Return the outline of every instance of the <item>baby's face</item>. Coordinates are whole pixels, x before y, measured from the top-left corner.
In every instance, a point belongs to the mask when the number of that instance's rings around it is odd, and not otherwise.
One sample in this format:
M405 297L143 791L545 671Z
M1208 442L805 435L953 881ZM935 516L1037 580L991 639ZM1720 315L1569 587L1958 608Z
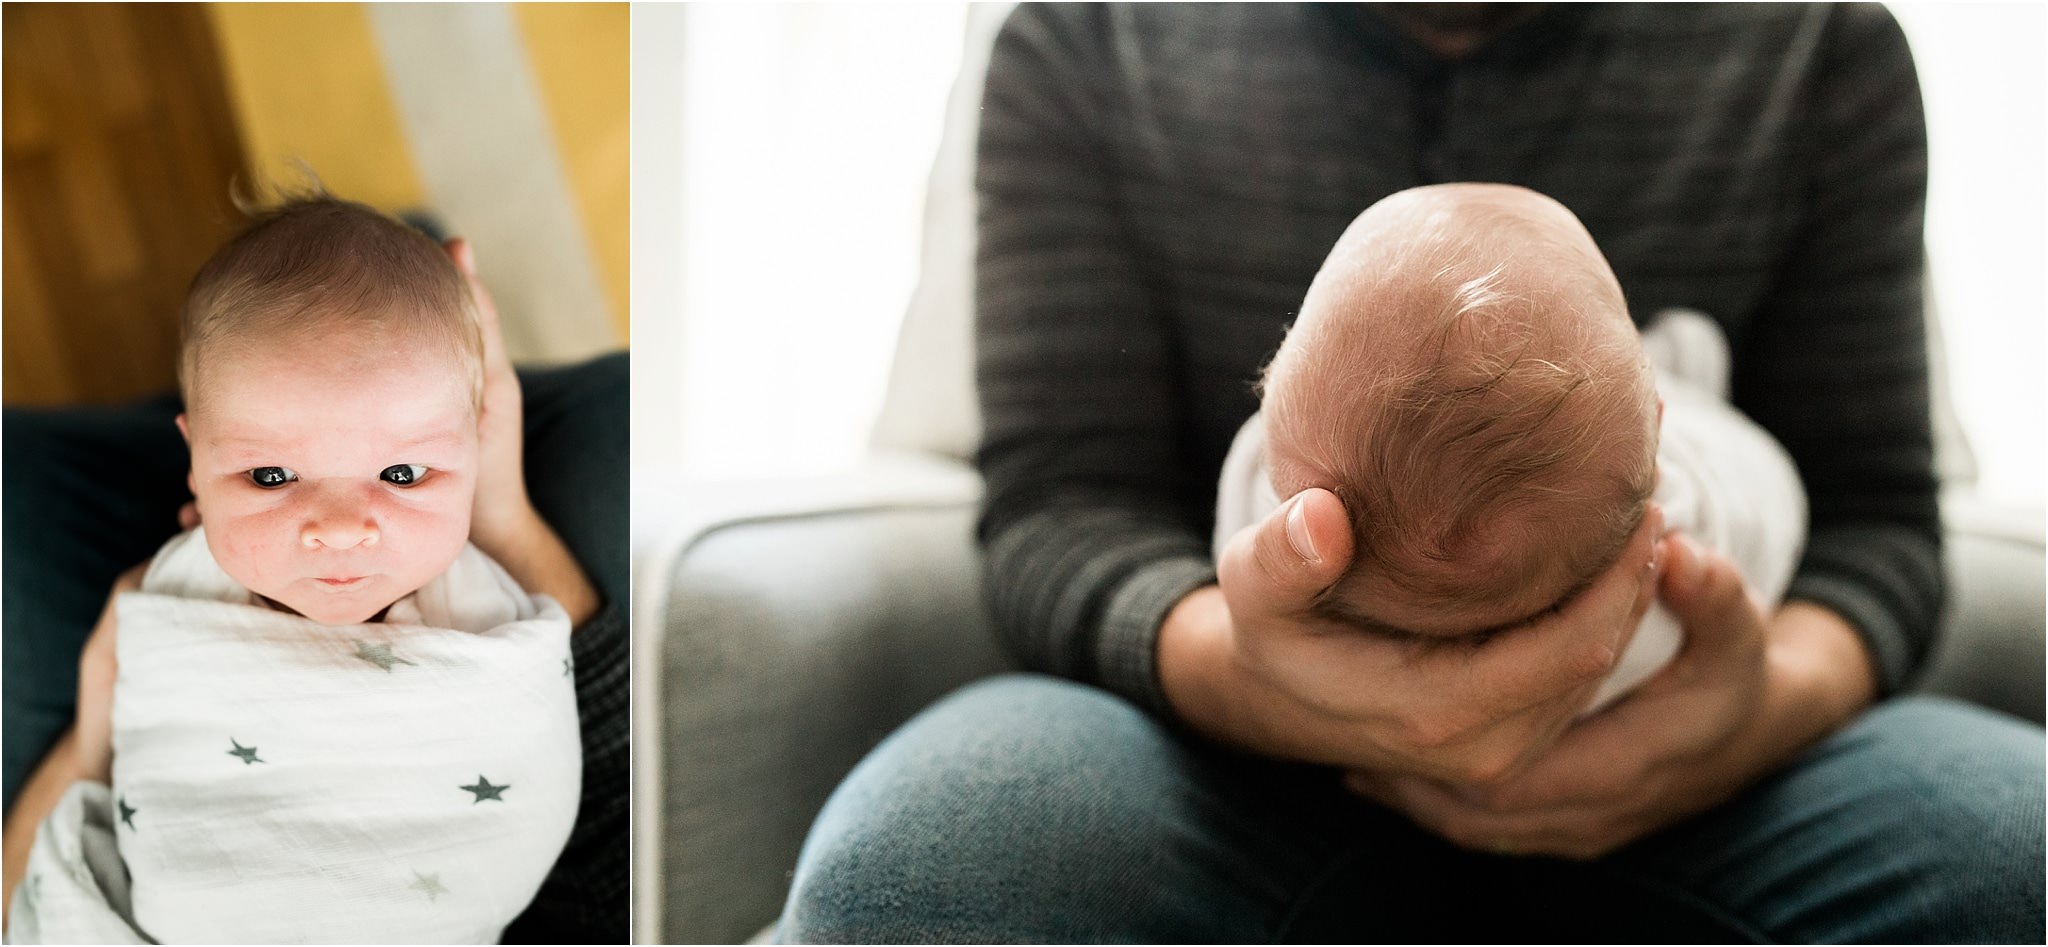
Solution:
M478 425L458 360L391 337L373 341L329 332L321 337L256 344L204 364L188 413L179 419L191 447L191 482L212 554L229 576L261 596L316 621L333 625L365 622L446 570L467 542L478 461Z

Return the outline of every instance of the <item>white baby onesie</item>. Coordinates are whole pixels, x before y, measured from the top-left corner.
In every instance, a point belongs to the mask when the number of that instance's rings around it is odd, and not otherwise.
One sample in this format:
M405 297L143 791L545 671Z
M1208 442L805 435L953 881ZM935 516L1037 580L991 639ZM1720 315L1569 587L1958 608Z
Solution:
M1806 495L1790 458L1770 435L1725 402L1729 359L1727 344L1716 323L1696 311L1673 309L1659 313L1642 337L1645 350L1657 372L1657 387L1665 402L1658 455L1660 479L1652 498L1664 508L1666 529L1680 531L1731 558L1751 590L1768 609L1780 602L1804 547L1807 520ZM1280 505L1265 463L1265 429L1262 414L1254 414L1236 435L1220 475L1213 551L1218 558L1236 532L1265 518ZM1661 669L1678 653L1683 635L1678 620L1660 603L1650 609L1618 663L1583 713L1596 713Z
M119 675L113 698L113 784L76 783L40 829L28 872L9 915L13 942L491 943L530 901L566 843L580 800L581 748L565 613L552 599L526 595L501 568L472 545L438 579L392 605L383 623L325 625L266 607L219 568L197 530L172 539L151 563L140 590L117 598Z

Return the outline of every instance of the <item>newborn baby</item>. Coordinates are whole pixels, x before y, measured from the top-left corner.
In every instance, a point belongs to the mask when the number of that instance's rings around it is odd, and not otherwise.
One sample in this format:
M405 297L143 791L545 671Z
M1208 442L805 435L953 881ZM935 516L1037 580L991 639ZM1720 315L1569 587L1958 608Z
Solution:
M1713 322L1696 313L1672 310L1640 337L1632 325L1619 284L1587 231L1564 206L1532 191L1505 185L1457 184L1416 188L1389 196L1354 220L1324 263L1264 380L1262 409L1239 432L1224 466L1219 491L1215 549L1304 488L1324 487L1339 496L1354 525L1355 555L1347 573L1317 604L1322 614L1374 634L1421 640L1490 635L1534 620L1562 607L1616 561L1653 500L1663 507L1666 525L1728 555L1767 606L1782 596L1804 544L1805 497L1791 460L1768 435L1726 404L1727 346ZM1594 713L1655 673L1677 653L1683 635L1674 617L1655 605L1583 713Z
M116 597L118 676L113 689L110 785L77 782L42 825L10 916L10 940L60 942L493 942L531 899L565 844L577 811L581 763L566 614L551 598L527 596L499 566L467 542L478 475L483 338L464 277L434 241L366 207L321 196L285 202L220 251L195 278L185 306L180 374L199 528L172 539L149 564L139 590Z

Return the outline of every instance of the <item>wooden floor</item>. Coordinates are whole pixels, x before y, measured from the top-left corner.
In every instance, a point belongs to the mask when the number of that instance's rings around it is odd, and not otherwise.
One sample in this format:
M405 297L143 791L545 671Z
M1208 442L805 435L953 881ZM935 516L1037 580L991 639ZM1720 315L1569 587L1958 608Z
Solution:
M4 218L4 401L13 405L117 402L174 386L178 310L190 277L240 222L228 194L243 161L208 22L197 4L9 4L4 5Z

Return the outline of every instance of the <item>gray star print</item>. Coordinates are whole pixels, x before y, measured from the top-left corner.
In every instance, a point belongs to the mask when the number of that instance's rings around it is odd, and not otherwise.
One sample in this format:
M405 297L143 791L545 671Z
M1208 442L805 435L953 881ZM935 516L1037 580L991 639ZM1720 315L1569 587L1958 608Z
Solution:
M572 662L570 658L563 658L563 676L569 676L572 674L573 668Z
M231 736L230 741L233 748L226 753L239 758L247 765L267 762L257 757L258 747L243 747Z
M377 666L389 673L394 664L404 664L417 667L416 663L395 655L389 644L379 644L373 645L361 639L355 639L357 649L353 656Z
M488 800L504 801L501 794L509 788L509 784L493 785L480 773L476 784L458 787L476 795L473 804Z
M449 893L439 880L438 873L430 874L423 874L415 869L414 873L416 880L407 887L422 891L433 901L438 901L438 894Z
M117 806L120 820L133 831L135 827L132 821L132 816L140 811L129 806L125 801L125 796L117 798Z

